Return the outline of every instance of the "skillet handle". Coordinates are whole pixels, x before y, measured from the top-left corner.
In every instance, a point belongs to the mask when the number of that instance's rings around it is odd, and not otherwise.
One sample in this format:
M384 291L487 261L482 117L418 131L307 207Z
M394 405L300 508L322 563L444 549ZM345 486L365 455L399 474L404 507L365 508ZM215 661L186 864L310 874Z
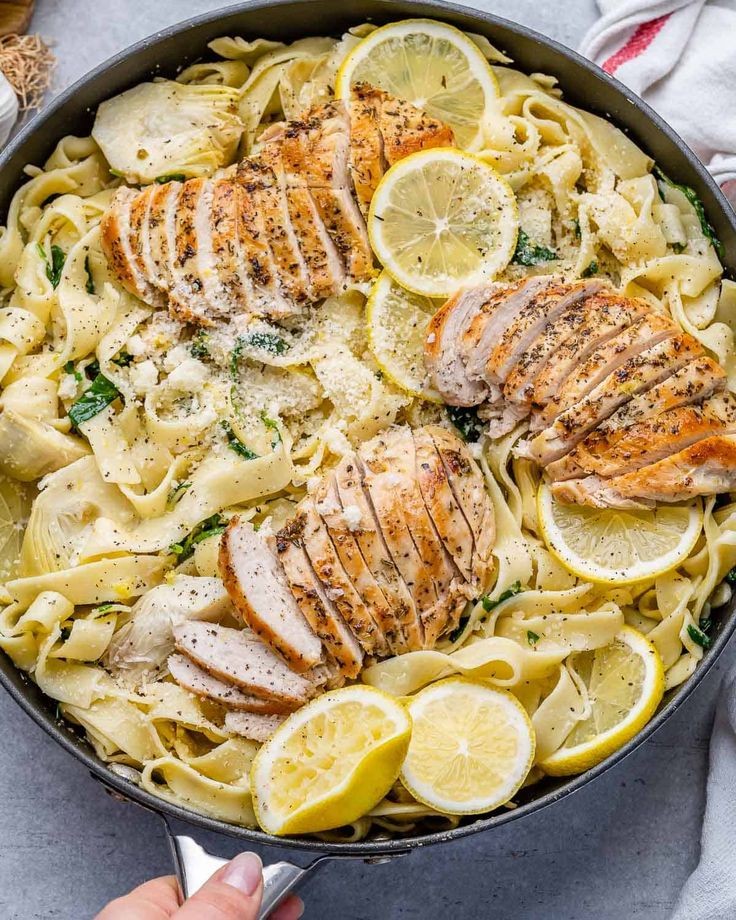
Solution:
M176 872L184 897L188 897L195 893L217 869L226 864L228 860L210 854L190 836L174 834L167 821L165 821L168 838L174 860ZM265 920L289 892L293 890L302 879L332 857L326 855L317 858L305 868L284 861L265 866L263 870L264 885L262 905L257 920Z

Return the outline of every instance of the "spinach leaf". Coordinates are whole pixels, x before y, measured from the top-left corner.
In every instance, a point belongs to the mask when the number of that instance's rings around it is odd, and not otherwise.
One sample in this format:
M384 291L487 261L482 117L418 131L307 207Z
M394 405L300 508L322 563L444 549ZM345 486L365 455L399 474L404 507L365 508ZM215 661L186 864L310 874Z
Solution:
M207 344L208 336L200 330L194 338L190 347L190 354L194 357L200 359L209 355L209 349Z
M588 278L593 276L597 274L599 270L599 265L598 261L594 259L589 264L583 271L581 274L581 278Z
M226 528L228 522L221 514L217 513L199 523L184 540L170 545L169 551L177 556L177 562L181 563L190 557L199 543L212 536L223 533Z
M80 424L92 418L122 395L114 384L102 374L98 374L89 388L71 405L68 414L74 428L78 430Z
M736 565L727 573L724 580L730 585L736 586Z
M257 459L258 455L244 444L237 436L233 430L229 420L223 419L220 424L226 434L228 445L235 453L247 460Z
M529 645L534 647L539 640L540 636L531 630L527 630L527 640Z
M130 365L133 360L133 356L126 351L122 350L111 359L112 363L113 363L120 367L126 367Z
M477 411L474 407L462 407L446 406L446 411L451 422L461 435L465 441L470 443L477 442L483 433L486 425L478 418Z
M77 383L81 383L83 379L82 374L78 371L76 369L73 361L67 361L64 366L64 370L66 374L73 375Z
M261 412L260 416L266 428L272 430L272 436L271 445L274 449L281 440L281 437L277 422L272 418L268 417L265 410Z
M170 508L174 506L182 495L193 484L189 481L180 481L175 487L171 489L167 498L167 506Z
M687 631L692 641L704 649L709 649L712 643L712 639L702 631L692 624L687 626Z
M89 260L89 254L85 259L85 265L86 279L85 288L88 294L93 295L96 293L96 290L92 274L90 269Z
M45 265L45 273L53 288L56 289L60 282L62 272L66 258L64 251L57 245L52 245L50 249L50 261L48 256L42 245L38 242L37 249L39 254L44 261Z
M522 591L521 585L518 580L507 589L500 594L497 599L492 599L485 595L480 599L483 605L483 608L486 613L490 612L501 603L518 594Z
M712 244L720 258L724 259L724 250L723 245L716 235L715 231L707 218L703 204L694 189L688 186L677 183L668 178L659 167L655 166L653 170L660 183L660 193L663 198L661 183L677 189L682 193L693 207L700 223L703 234Z
M552 261L557 259L557 254L548 248L532 243L525 231L519 229L516 248L512 261L514 263L526 266L531 266L536 265L542 262Z
M289 350L291 346L285 339L274 333L262 331L255 331L242 337L246 345L265 351L272 355L279 356L283 355Z
M182 173L172 173L168 174L165 174L155 178L154 182L158 184L164 184L173 181L177 181L182 182L186 181L186 176Z

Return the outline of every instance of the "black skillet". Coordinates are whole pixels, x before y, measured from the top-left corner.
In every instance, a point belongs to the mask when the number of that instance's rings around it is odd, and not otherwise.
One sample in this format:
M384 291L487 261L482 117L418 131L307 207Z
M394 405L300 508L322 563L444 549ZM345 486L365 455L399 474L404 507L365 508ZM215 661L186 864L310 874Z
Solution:
M692 186L703 201L708 218L724 246L726 274L736 276L736 216L705 168L683 141L647 105L617 81L575 53L526 27L449 3L406 0L352 0L342 4L327 0L253 0L201 15L152 35L102 64L55 99L0 155L0 214L5 215L13 193L25 178L22 171L25 164L42 164L60 138L67 134L88 135L98 103L154 75L174 75L183 67L207 55L207 42L221 35L241 35L247 38L265 37L286 41L309 35L339 35L351 26L368 20L379 24L409 17L432 17L487 36L492 43L509 54L518 68L526 72L543 72L557 77L566 100L608 118L628 133L673 180ZM159 799L109 770L84 740L56 720L54 706L6 657L0 653L0 682L25 711L61 745L82 762L111 793L160 814L167 825L176 865L185 893L194 891L222 861L206 853L191 837L173 835L166 818L182 819L195 828L218 832L241 839L244 845L278 845L304 851L314 857L306 869L284 862L267 867L264 917L305 874L327 858L359 858L373 862L406 854L414 849L488 831L512 820L530 820L537 811L574 792L623 759L657 730L685 701L718 658L736 627L736 600L720 610L713 641L691 679L667 695L658 713L636 737L592 770L571 779L548 778L518 795L519 807L466 821L454 830L401 837L329 844L310 839L276 839L262 832L231 825Z

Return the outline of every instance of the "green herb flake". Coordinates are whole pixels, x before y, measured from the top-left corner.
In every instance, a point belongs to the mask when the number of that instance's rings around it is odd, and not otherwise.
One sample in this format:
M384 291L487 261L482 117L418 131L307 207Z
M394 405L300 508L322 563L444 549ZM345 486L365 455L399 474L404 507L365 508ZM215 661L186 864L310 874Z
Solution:
M93 278L90 267L89 260L89 254L85 259L85 265L86 279L85 288L88 294L92 295L96 295L96 290Z
M720 258L724 259L724 250L723 245L716 235L715 230L708 220L705 211L704 205L693 188L675 182L668 178L659 167L655 166L653 170L659 181L661 197L664 199L662 183L678 190L685 196L694 209L699 221L703 235L710 241Z
M237 436L233 430L229 420L223 419L220 424L226 434L228 445L235 453L247 460L257 459L258 455L245 445Z
M200 359L209 356L208 337L205 333L199 332L192 341L190 348L190 354L195 358Z
M277 421L267 415L264 410L260 415L260 416L266 428L272 431L271 447L274 448L280 443L281 437Z
M581 274L581 278L589 278L599 273L599 265L598 261L594 259L589 264L583 271Z
M171 489L167 498L167 505L171 507L176 504L186 490L190 488L192 484L191 481L180 481L175 487Z
M114 604L113 602L107 602L97 606L95 609L96 612L101 613L107 612L113 608Z
M171 173L169 174L165 174L155 178L154 181L157 184L165 184L173 181L182 182L186 181L186 175L182 173Z
M736 565L727 573L724 580L730 585L736 586Z
M496 607L503 602L519 594L522 590L520 582L516 581L507 589L500 594L496 600L492 599L485 595L481 598L484 611L487 613L492 611Z
M528 266L533 266L543 262L553 261L558 258L557 254L549 248L532 243L525 231L520 229L518 233L516 248L512 261L513 263Z
M115 169L111 167L109 167L109 173L116 178L125 178L125 173L121 171Z
M64 251L57 245L52 245L50 249L50 259L42 245L38 242L37 250L45 265L45 272L48 279L55 290L59 285L66 257Z
M540 636L531 630L527 630L527 641L530 646L534 647L539 640Z
M183 541L169 545L169 552L177 556L177 563L183 562L193 554L197 545L210 537L223 533L227 526L227 521L221 514L217 513L199 523L186 537Z
M687 628L687 632L692 641L703 649L709 649L712 643L712 639L697 627L690 623Z
M464 407L446 406L446 410L449 418L454 427L459 431L465 441L469 443L477 442L485 430L485 424L480 420L474 407Z
M243 336L244 344L267 352L276 356L280 356L286 353L291 347L287 341L275 333L257 331Z
M81 383L83 379L82 374L75 369L74 362L71 360L65 363L64 368L65 373L69 375L73 375L77 383Z
M74 428L78 430L80 425L98 414L122 395L114 384L102 374L98 374L88 389L71 405L68 414Z
M126 350L120 350L111 360L114 364L120 367L126 367L130 365L134 360L132 355L130 355Z

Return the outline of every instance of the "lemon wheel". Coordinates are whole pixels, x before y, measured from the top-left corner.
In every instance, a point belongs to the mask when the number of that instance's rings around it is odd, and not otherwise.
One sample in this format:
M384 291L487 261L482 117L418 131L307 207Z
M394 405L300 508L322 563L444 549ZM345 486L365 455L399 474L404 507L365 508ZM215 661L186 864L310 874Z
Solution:
M11 578L17 573L23 534L23 519L27 518L30 508L29 500L22 483L0 476L0 584Z
M370 687L356 685L324 694L291 715L263 746L255 757L251 773L251 788L256 817L263 830L274 835L313 833L345 825L364 815L384 797L396 780L409 743L411 720L406 708L389 695Z
M424 346L428 324L442 302L409 292L395 283L387 272L383 272L373 285L366 305L366 317L370 349L382 372L395 384L412 395L434 402L441 403L442 399L439 393L430 386L424 362Z
M518 210L514 192L505 180L487 163L475 156L453 148L434 148L413 153L390 168L379 183L370 206L368 229L374 252L390 275L404 288L427 297L445 297L462 287L470 287L490 280L506 268L514 253L518 231Z
M482 145L484 123L499 94L498 82L488 62L476 44L464 33L450 25L427 19L413 19L393 23L377 29L369 35L350 52L340 67L336 80L336 97L348 98L353 84L360 82L368 83L411 103L454 128L457 145L466 149L479 149Z
M613 585L629 584L658 576L676 567L690 554L701 532L703 519L700 501L684 505L662 505L650 510L601 509L556 502L549 486L544 482L540 487L537 499L538 516L542 535L549 549L565 567L579 577L594 582Z
M535 737L528 715L516 698L506 691L462 678L450 678L430 685L410 700L409 705L413 726L411 742L401 773L401 781L416 799L441 812L456 814L476 814L488 812L506 803L518 791L529 771L534 757Z
M625 626L610 645L597 650L578 653L574 658L574 667L586 686L590 705L589 716L575 726L560 749L538 765L550 775L572 775L590 769L622 746L641 730L651 718L662 699L665 683L663 664L657 650L646 637L631 627Z

